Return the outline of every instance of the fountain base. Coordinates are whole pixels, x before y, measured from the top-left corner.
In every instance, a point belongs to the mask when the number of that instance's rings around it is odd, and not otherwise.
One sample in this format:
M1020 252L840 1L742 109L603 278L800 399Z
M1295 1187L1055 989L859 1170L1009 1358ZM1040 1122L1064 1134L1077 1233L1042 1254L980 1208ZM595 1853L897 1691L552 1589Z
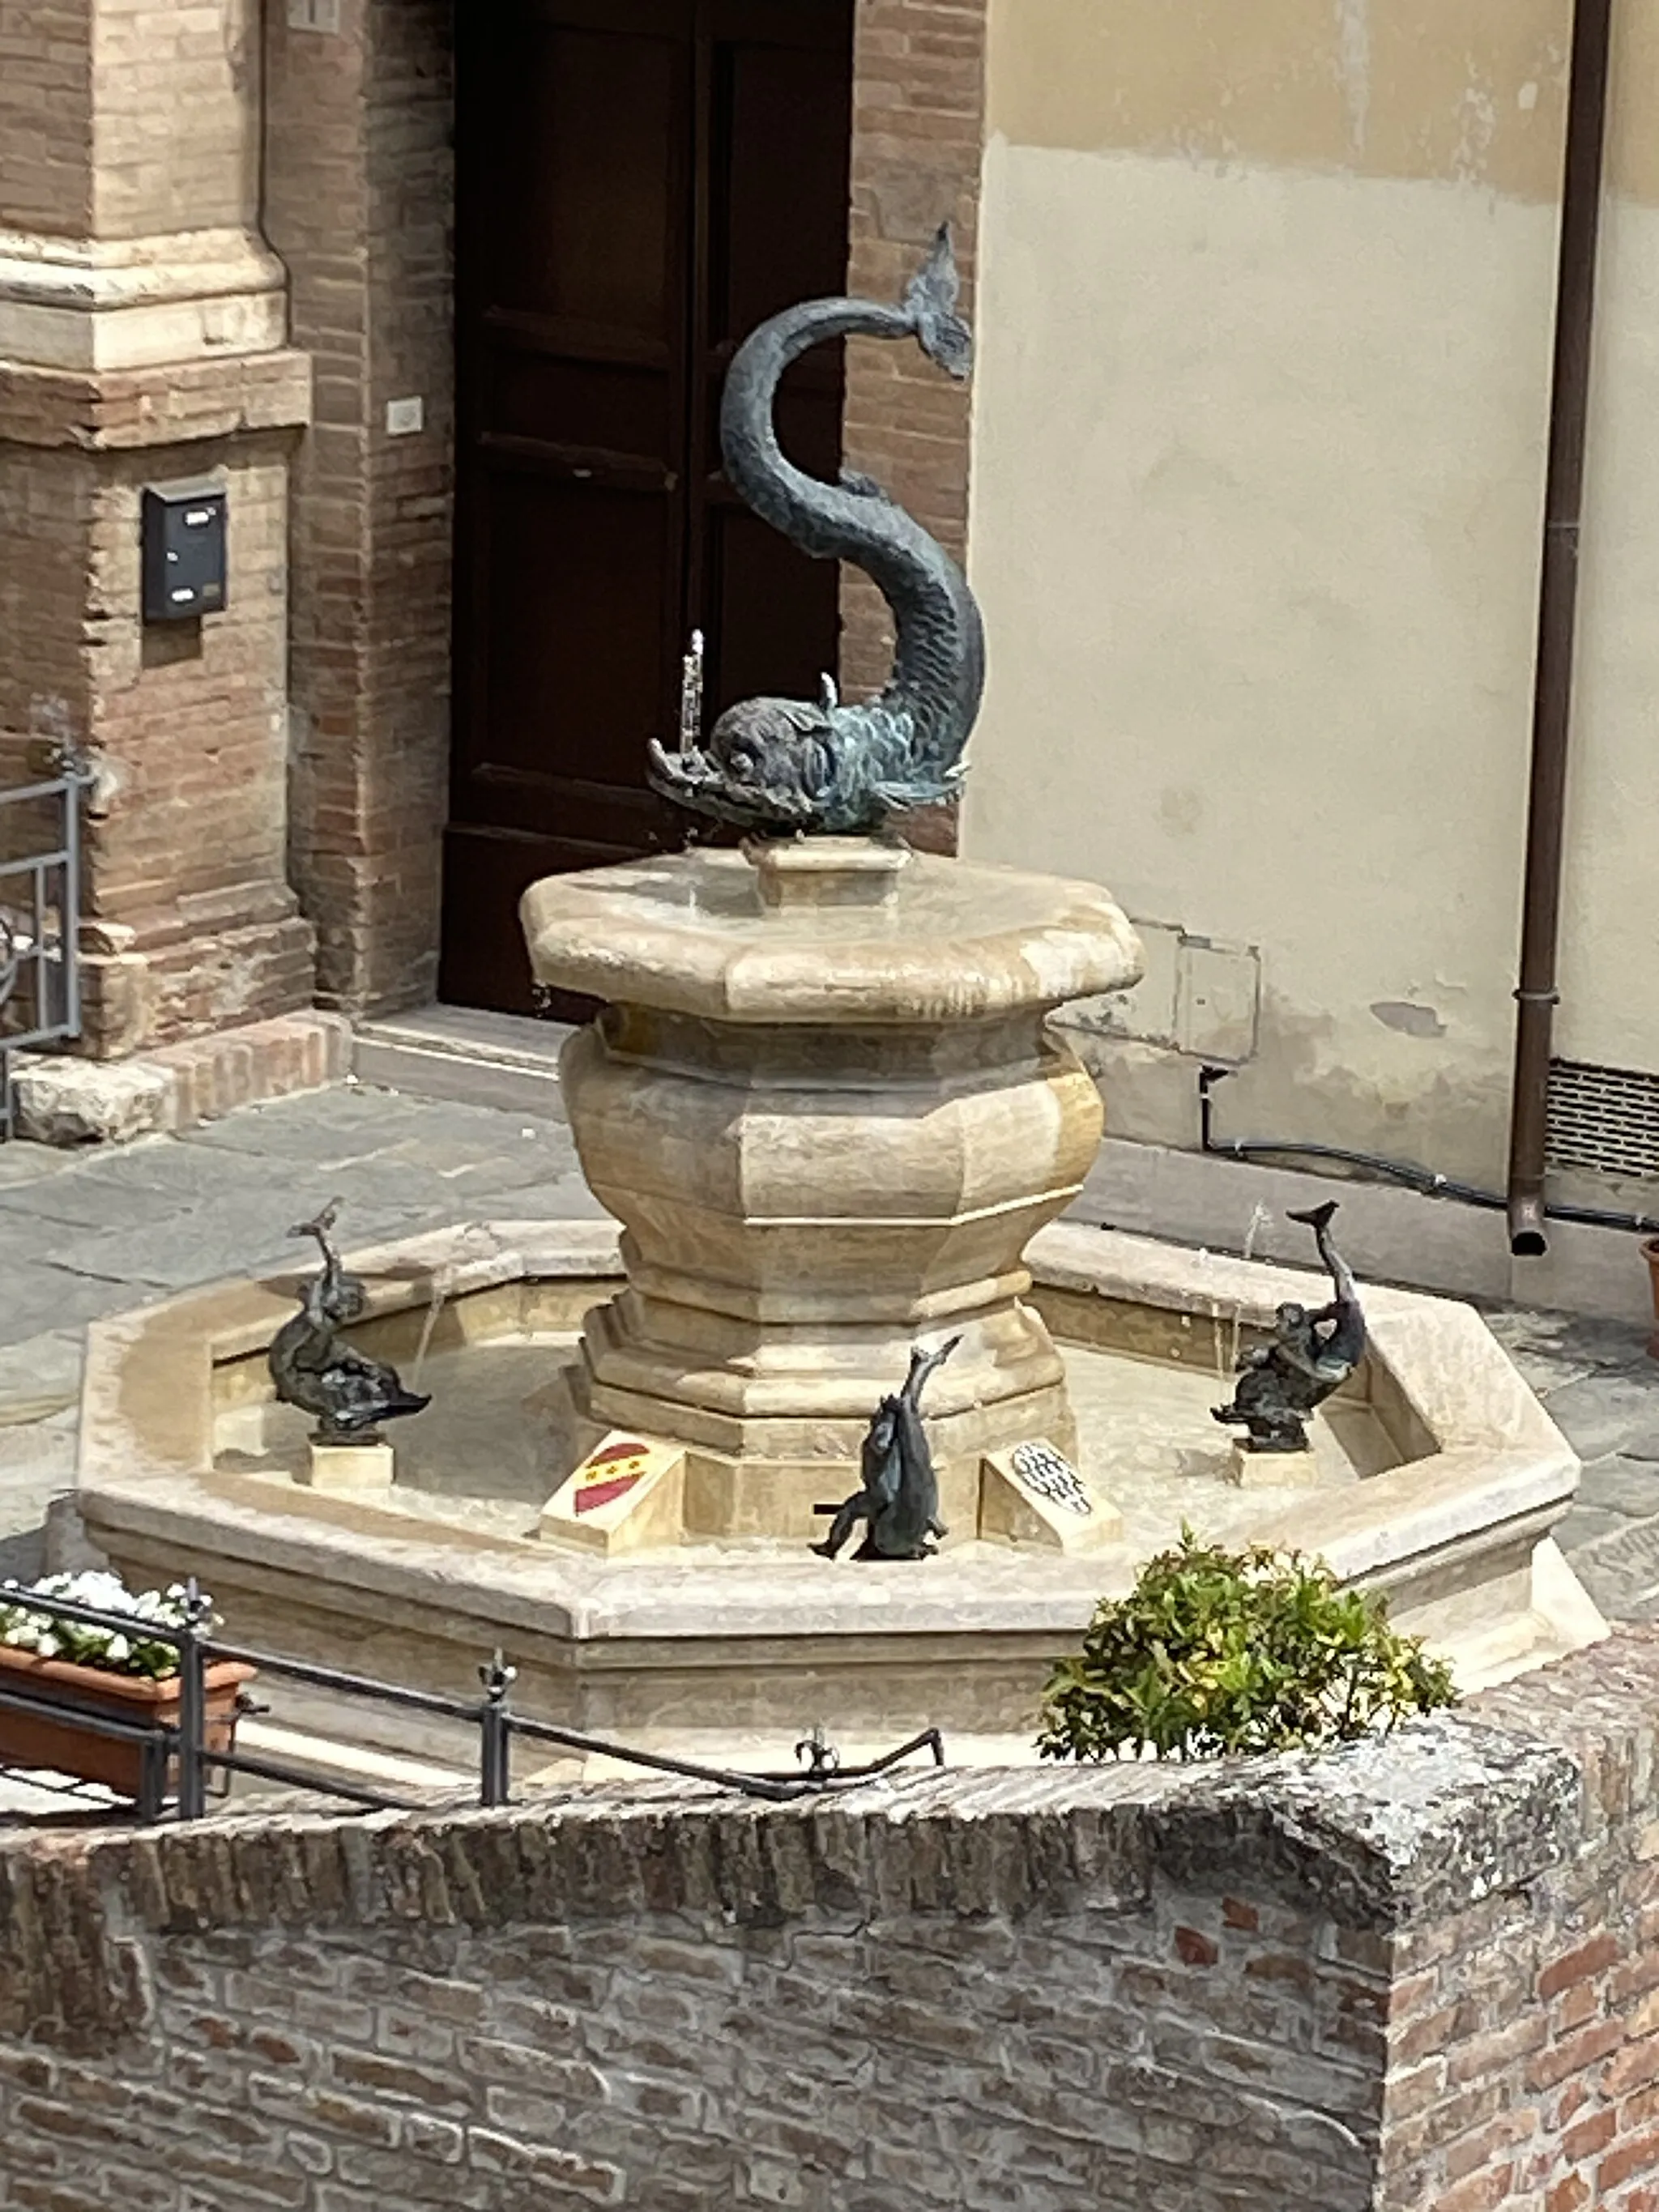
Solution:
M272 1401L265 1352L292 1307L289 1283L223 1285L91 1327L76 1507L82 1537L142 1587L197 1574L239 1641L449 1695L465 1694L495 1647L519 1669L514 1698L529 1714L685 1747L764 1731L787 1744L819 1719L846 1741L889 1741L929 1723L969 1739L1029 1738L1052 1662L1077 1644L1099 1597L1127 1592L1142 1561L1189 1523L1216 1540L1297 1547L1326 1557L1340 1579L1387 1592L1397 1625L1432 1638L1467 1691L1595 1639L1605 1628L1549 1537L1577 1490L1577 1462L1476 1314L1455 1304L1390 1290L1367 1291L1372 1346L1361 1368L1311 1420L1315 1488L1240 1491L1226 1480L1230 1445L1210 1417L1237 1314L1246 1344L1263 1339L1282 1300L1307 1300L1317 1279L1073 1225L1045 1230L1031 1247L1032 1306L1066 1361L1085 1480L1123 1517L1118 1539L1081 1552L985 1512L958 1522L939 1559L877 1566L816 1559L799 1540L660 1540L615 1558L542 1540L541 1516L586 1450L568 1425L582 1316L620 1279L615 1229L568 1222L448 1231L352 1258L369 1289L369 1313L354 1333L374 1358L410 1361L444 1286L428 1373L433 1406L399 1433L396 1485L379 1496L334 1496L304 1486L305 1418ZM384 1716L362 1739L388 1753L455 1757L456 1746ZM857 1481L852 1462L825 1470L823 1500L844 1497Z
M561 1085L586 1181L621 1223L628 1288L587 1317L572 1391L591 1433L628 1429L684 1446L688 1538L809 1537L882 1399L902 1382L913 1344L963 1340L927 1392L926 1419L947 1523L975 1526L983 1456L1042 1437L1069 1455L1077 1444L1061 1363L1029 1292L1024 1248L1077 1194L1099 1145L1103 1109L1091 1078L1044 1023L1063 999L1132 981L1139 950L1121 911L1097 887L957 863L857 839L811 841L645 861L538 883L525 898L526 928L540 980L607 1000L602 1019L572 1039L561 1061Z

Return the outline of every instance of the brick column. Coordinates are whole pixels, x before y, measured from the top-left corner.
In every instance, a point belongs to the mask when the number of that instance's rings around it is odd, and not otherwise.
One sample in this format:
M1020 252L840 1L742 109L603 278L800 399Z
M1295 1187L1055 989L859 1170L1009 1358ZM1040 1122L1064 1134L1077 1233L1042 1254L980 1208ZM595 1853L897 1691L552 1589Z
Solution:
M856 15L849 283L853 293L882 301L899 297L942 219L952 221L965 312L972 319L983 131L987 0L860 0ZM848 464L881 482L960 561L966 554L971 398L913 349L854 339L848 349L844 445ZM873 690L886 681L893 638L884 601L861 573L843 569L842 677L849 693ZM903 827L913 842L936 849L955 850L955 810L911 815Z
M283 271L258 234L259 79L257 0L220 0L185 10L165 0L0 0L0 775L39 769L64 742L86 749L100 773L87 842L87 1051L105 1057L291 1010L311 995L312 937L286 881L286 483L295 430L309 415L308 364L287 347ZM144 483L206 474L226 484L230 505L230 605L201 622L145 629L139 614L139 504Z
M217 0L188 9L163 0L0 0L0 775L39 770L62 743L85 748L98 771L86 856L86 1050L103 1057L294 1009L310 999L313 942L284 874L288 838L285 574L289 455L311 404L308 364L286 346L283 271L258 235L258 0ZM139 623L139 495L144 484L185 476L218 477L230 495L230 603L222 615L156 629Z
M290 274L293 336L316 364L318 418L296 473L292 559L295 776L290 866L319 937L319 997L352 1013L419 1004L435 990L442 830L447 809L449 744L451 507L453 470L453 0L343 0L328 29L295 28L281 7L267 11L267 234ZM420 402L419 428L392 431L386 409L395 400Z

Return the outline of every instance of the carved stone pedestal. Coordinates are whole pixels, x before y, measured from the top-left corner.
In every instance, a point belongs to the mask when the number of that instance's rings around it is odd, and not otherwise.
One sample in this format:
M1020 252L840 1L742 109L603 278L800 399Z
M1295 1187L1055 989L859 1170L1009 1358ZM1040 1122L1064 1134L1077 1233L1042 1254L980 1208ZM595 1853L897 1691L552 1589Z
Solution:
M1291 1452L1261 1452L1249 1450L1243 1443L1234 1442L1229 1457L1227 1479L1238 1488L1249 1489L1313 1488L1320 1483L1321 1473L1314 1449Z
M322 1492L345 1494L391 1491L394 1480L394 1448L381 1440L368 1443L325 1443L311 1441L300 1478L304 1486Z
M963 1345L929 1385L924 1407L947 1524L974 1534L981 1456L1035 1437L1073 1448L1060 1358L1025 1296L1024 1245L1074 1197L1097 1149L1103 1115L1092 1079L1044 1024L1055 1005L1132 982L1139 950L1121 911L1098 888L881 848L817 840L798 846L685 855L547 880L526 895L524 922L539 979L605 999L608 1012L567 1046L561 1075L581 1167L594 1194L623 1224L628 1289L587 1316L576 1395L584 1418L684 1446L687 1534L809 1536L820 1532L813 1506L846 1496L875 1406L903 1382L912 1341L961 1334Z

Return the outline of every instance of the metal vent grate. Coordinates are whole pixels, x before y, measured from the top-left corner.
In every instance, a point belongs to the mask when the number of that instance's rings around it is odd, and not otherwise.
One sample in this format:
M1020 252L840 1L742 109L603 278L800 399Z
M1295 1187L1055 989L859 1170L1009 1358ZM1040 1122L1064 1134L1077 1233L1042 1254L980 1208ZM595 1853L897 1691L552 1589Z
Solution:
M1560 1060L1552 1062L1548 1108L1547 1164L1553 1168L1644 1178L1659 1177L1659 1074Z

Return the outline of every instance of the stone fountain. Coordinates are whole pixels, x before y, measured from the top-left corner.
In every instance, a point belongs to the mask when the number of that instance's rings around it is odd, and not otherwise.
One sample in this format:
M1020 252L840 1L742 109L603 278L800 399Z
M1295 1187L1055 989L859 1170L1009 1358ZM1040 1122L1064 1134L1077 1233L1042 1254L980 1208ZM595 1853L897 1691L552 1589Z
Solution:
M566 1048L562 1083L585 1177L623 1228L628 1288L588 1316L572 1382L577 1411L595 1431L630 1428L685 1448L683 1528L685 1537L811 1536L816 1504L844 1490L873 1407L903 1376L911 1343L922 1334L961 1335L961 1347L929 1390L928 1418L947 1523L975 1533L985 1455L1035 1439L1078 1451L1061 1360L1030 1298L1027 1244L1076 1197L1099 1145L1103 1111L1091 1079L1044 1023L1064 1000L1126 986L1137 974L1135 942L1121 915L1100 890L847 840L676 856L538 884L524 902L535 966L543 980L609 999L607 1012Z
M961 572L911 518L865 479L823 485L793 467L780 450L772 419L779 379L800 353L849 333L915 341L934 362L965 376L971 355L946 230L896 308L834 300L790 309L757 331L734 360L724 394L721 436L728 475L752 507L811 554L855 562L880 583L895 620L895 673L878 701L843 707L828 678L817 703L762 698L730 708L702 747L689 698L677 755L653 747L653 780L672 799L750 832L740 852L696 852L538 883L524 899L524 924L538 980L606 1000L608 1011L567 1050L561 1079L587 1182L623 1226L628 1290L588 1317L574 1383L578 1412L595 1431L631 1427L685 1448L681 1530L685 1537L807 1536L830 1479L854 1464L871 1413L925 1331L960 1340L931 1398L928 1427L947 1522L976 1533L986 1455L1038 1440L1077 1452L1061 1360L1029 1298L1025 1247L1078 1194L1099 1145L1103 1111L1091 1079L1045 1024L1057 1006L1137 981L1139 948L1118 907L1098 888L921 855L879 834L896 811L951 797L983 687L979 609Z
M830 1722L858 1737L934 1722L1006 1754L1029 1729L1048 1665L1177 1527L1322 1551L1341 1576L1389 1590L1397 1618L1450 1650L1468 1682L1509 1673L1604 1632L1549 1534L1573 1498L1577 1462L1474 1314L1407 1292L1370 1291L1350 1354L1306 1394L1310 1449L1241 1463L1212 1416L1240 1352L1290 1373L1312 1316L1308 1278L1060 1222L1094 1159L1103 1110L1092 1080L1046 1024L1057 1006L1130 985L1139 953L1125 917L1102 889L908 851L896 831L906 811L954 795L983 679L979 614L962 574L911 518L863 479L820 485L787 462L771 427L778 379L809 345L855 333L915 343L950 373L967 370L945 235L899 307L820 301L775 318L742 347L729 373L722 425L728 475L753 507L811 553L861 564L887 593L897 633L893 679L873 702L749 700L653 757L653 780L689 809L745 832L741 848L690 851L538 883L523 903L535 974L606 1009L567 1046L561 1076L584 1175L613 1223L484 1224L353 1258L366 1309L350 1336L370 1363L431 1351L431 1407L400 1428L394 1476L380 1494L332 1494L309 1479L301 1416L273 1399L267 1358L292 1309L292 1285L220 1286L93 1330L78 1508L92 1542L135 1575L202 1574L242 1638L452 1692L494 1645L507 1648L527 1710L679 1744ZM830 1564L811 1550L825 1509L854 1489L872 1412L903 1382L913 1349L957 1340L922 1406L946 1538L939 1558Z

